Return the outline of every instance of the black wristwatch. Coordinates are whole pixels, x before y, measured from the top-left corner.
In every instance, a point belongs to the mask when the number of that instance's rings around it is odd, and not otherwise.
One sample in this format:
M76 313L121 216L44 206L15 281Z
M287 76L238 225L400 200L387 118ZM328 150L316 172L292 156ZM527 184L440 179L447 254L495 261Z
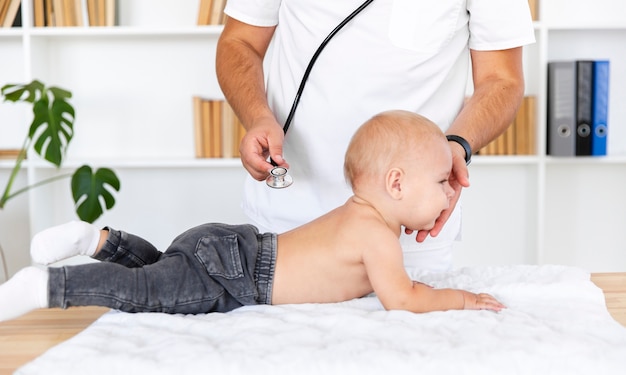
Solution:
M471 148L468 142L463 137L456 135L446 135L446 139L449 141L455 142L462 146L466 153L465 158L466 165L469 165L471 162L471 157L472 153Z

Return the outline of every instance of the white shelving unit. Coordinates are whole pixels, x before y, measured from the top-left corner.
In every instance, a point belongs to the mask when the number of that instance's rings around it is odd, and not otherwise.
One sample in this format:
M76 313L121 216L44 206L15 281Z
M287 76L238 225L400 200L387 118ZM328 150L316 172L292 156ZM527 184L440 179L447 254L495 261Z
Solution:
M74 138L63 173L82 164L115 168L123 184L115 208L98 220L98 224L126 229L148 237L163 248L182 230L206 221L239 222L245 220L238 207L245 173L238 160L194 159L192 95L222 98L215 76L214 53L221 26L196 26L198 2L187 0L173 5L167 0L119 1L119 26L98 28L33 28L31 1L23 1L23 28L0 29L0 83L27 82L34 78L70 89L77 112ZM626 97L626 20L620 0L596 0L593 4L580 0L540 0L540 21L535 23L536 44L525 48L526 95L537 95L538 153L534 156L476 157L470 169L472 186L464 192L464 237L455 254L455 265L541 263L573 264L594 271L624 271L626 267L626 171L626 106L620 104ZM546 64L553 59L608 58L611 62L609 157L556 159L545 155ZM28 246L32 233L75 218L67 180L36 189L12 202L0 214L0 242L6 251L10 274L29 263ZM26 108L18 105L0 104L0 148L19 148L31 117ZM59 171L31 157L19 182L36 181ZM13 163L0 160L0 184L3 188Z
M626 96L626 52L623 48L626 42L626 14L623 10L623 2L616 0L600 0L592 2L577 0L540 0L539 21L535 23L536 44L525 48L526 95L537 95L538 152L536 157L477 157L471 168L472 187L464 192L464 239L455 255L456 264L557 263L583 267L595 272L606 271L623 271L626 267L626 197L623 192L626 181L626 107L622 104ZM609 59L611 63L608 157L559 158L546 156L546 65L550 60Z

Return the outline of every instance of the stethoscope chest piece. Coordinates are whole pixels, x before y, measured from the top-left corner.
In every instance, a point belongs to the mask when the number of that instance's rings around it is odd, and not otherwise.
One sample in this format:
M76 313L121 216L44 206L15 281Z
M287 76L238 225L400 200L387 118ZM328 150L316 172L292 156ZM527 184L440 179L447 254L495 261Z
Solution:
M274 167L270 172L270 174L266 180L267 185L272 188L279 189L288 187L294 182L291 176L287 174L288 172L286 168L282 167Z

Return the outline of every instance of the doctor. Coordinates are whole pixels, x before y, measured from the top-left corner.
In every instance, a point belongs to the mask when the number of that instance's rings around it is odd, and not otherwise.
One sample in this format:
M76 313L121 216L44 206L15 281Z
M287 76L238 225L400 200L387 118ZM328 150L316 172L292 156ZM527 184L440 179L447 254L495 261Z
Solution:
M352 135L360 124L376 113L391 109L409 110L430 118L446 132L453 155L453 172L450 182L456 192L450 209L442 214L434 228L428 232L408 233L402 237L405 266L410 275L414 270L444 271L452 268L452 244L460 236L461 214L458 202L462 188L470 186L467 165L473 150L478 150L502 133L511 122L523 96L522 46L534 42L534 33L527 0L375 0L232 0L228 0L225 11L228 17L217 47L217 76L224 95L248 131L240 146L242 163L248 172L242 206L251 223L266 231L284 232L302 224L344 203L351 192L341 174L343 156ZM283 128L306 67L320 44L337 25L362 4L365 8L330 40L313 66L288 132L284 135ZM287 167L295 182L287 189L271 189L263 182L273 166L267 161L270 156L280 166ZM470 71L474 91L464 104Z

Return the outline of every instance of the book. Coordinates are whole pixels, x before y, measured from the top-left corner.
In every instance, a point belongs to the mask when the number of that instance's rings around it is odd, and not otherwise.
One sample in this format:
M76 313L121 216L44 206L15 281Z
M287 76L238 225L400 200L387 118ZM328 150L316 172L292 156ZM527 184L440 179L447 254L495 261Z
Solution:
M533 21L537 21L539 18L539 3L538 5L539 0L528 0L531 17Z
M20 149L0 149L0 159L17 159L17 158L22 150Z
M98 13L97 0L87 0L86 6L87 10L88 25L91 26L100 26L102 25L98 25Z
M576 152L575 148L576 144L575 132L576 124L576 63L573 61L548 62L547 89L548 89L547 102L547 154L554 156L574 156Z
M515 143L515 155L524 155L528 154L528 145L530 141L527 137L527 118L526 101L526 97L524 97L519 107L511 127L514 131Z
M593 104L592 109L591 150L591 155L596 156L603 156L607 155L608 112L609 86L610 62L607 60L594 61L593 78Z
M4 20L7 14L10 3L11 0L0 0L0 25L1 27L4 22Z
M104 25L107 26L115 26L117 21L117 7L116 0L99 0L105 2L105 6L104 11L105 15L104 20Z
M222 109L223 101L214 100L210 102L211 120L208 124L209 126L209 130L211 146L211 150L210 157L219 158L223 156L222 149Z
M222 143L221 126L221 106L220 101L216 100L204 99L201 102L201 118L202 138L200 142L201 152L201 157L208 158L220 158L222 155L221 147Z
M5 9L2 11L2 15L0 15L0 20L2 20L1 27L11 27L15 22L21 6L21 0L5 0L6 4L4 6ZM21 19L21 13L20 16Z
M96 25L99 26L106 26L106 9L104 0L97 0L96 3L96 13L98 18L97 19Z
M591 129L593 105L592 99L593 91L593 68L594 62L589 60L578 60L576 63L576 133L575 137L576 141L576 156L586 156L591 155Z
M199 96L193 96L192 100L193 104L194 135L195 154L196 158L200 158L204 157L203 142L204 136L203 131L202 102L203 99Z
M226 0L212 0L211 13L210 11L209 25L216 25L223 24L224 20L224 14L223 12L226 4Z
M101 27L109 26L108 27L117 25L118 21L117 10L117 0L82 0L83 4L83 19L88 20L84 22L90 26Z
M45 5L44 0L34 0L33 2L34 24L35 27L41 27L46 26Z
M33 25L36 27L56 27L113 26L117 23L117 4L116 0L33 0ZM1 1L13 1L11 0L0 0Z
M11 27L22 27L22 3L19 4L15 17Z
M54 14L53 4L53 0L44 0L45 22L45 26L56 26L56 20Z
M214 152L212 149L212 140L211 127L210 123L212 122L211 109L211 104L210 100L202 100L201 105L201 116L202 120L201 124L202 128L202 137L201 141L202 151L202 157L206 158L210 158L214 157Z
M63 14L63 19L64 23L63 26L74 27L72 26L77 26L76 19L76 13L74 0L63 0L62 8Z
M233 149L234 145L233 139L234 140L236 136L235 119L235 114L228 102L224 101L222 104L222 115L221 128L223 141L222 144L222 157L227 158L233 157L234 151Z
M74 6L73 4L74 14L75 26L83 27L84 26L89 26L87 14L86 4L86 0L74 0Z
M64 16L65 16L63 0L52 0L52 10L51 10L54 26L59 27L61 27L66 26Z
M245 129L228 103L223 100L217 100L205 98L196 95L192 97L193 107L193 118L194 138L195 156L198 158L235 158L240 156L239 151L239 145L245 133Z
M201 26L210 24L211 14L212 9L213 5L213 0L200 0L198 15L197 20L197 25Z

